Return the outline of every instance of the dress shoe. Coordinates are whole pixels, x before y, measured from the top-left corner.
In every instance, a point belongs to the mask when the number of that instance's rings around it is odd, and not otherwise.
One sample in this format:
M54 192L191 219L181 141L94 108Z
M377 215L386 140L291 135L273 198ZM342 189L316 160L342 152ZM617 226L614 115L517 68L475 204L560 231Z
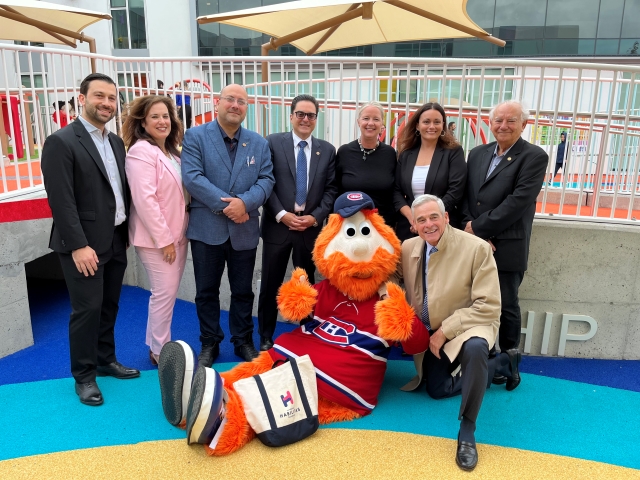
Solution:
M464 441L459 440L458 443L456 455L456 462L458 466L462 469L466 471L472 471L476 466L478 462L478 455L476 447L474 444Z
M96 371L98 376L110 376L114 377L118 379L128 379L135 378L140 376L140 371L135 369L126 367L119 363L116 361L104 366L97 366Z
M271 337L261 337L260 346L260 351L266 351L272 348L274 344L274 343Z
M215 360L219 355L219 343L213 343L215 344L202 345L201 351L198 357L198 364L208 368L210 368Z
M234 354L244 359L245 361L250 362L255 358L259 356L259 354L254 347L253 343L246 343L234 348Z
M506 381L508 380L506 376L498 374L493 375L492 384L497 385L502 385L508 382Z
M521 381L519 370L519 364L521 360L521 352L517 349L510 349L506 352L509 357L511 370L511 377L507 379L506 386L506 390L511 391L518 387Z
M150 349L149 354L150 360L152 364L153 365L157 366L158 364L159 359L159 355L154 354Z
M95 382L81 383L75 382L75 390L79 398L81 403L91 406L98 406L103 404L103 398L100 390Z

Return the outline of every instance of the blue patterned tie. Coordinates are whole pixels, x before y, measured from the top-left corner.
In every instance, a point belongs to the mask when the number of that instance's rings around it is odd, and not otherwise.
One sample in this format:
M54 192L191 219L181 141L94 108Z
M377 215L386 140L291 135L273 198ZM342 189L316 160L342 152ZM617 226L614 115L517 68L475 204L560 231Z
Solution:
M422 322L431 333L431 326L430 322L428 306L427 279L426 272L424 278L424 299L421 317ZM431 247L429 254L430 255L438 251L436 247Z
M307 195L307 159L304 150L307 145L307 141L300 141L298 144L299 150L297 158L296 173L296 188L295 201L297 205L301 206L305 204Z

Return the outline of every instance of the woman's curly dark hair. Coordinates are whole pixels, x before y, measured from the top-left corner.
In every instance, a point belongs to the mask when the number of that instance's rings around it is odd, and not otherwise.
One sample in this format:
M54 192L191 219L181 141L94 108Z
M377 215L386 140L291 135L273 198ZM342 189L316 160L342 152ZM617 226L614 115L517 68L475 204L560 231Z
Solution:
M399 137L398 142L398 155L404 151L411 149L419 145L421 141L421 137L416 134L418 122L423 112L430 110L436 110L442 115L443 123L442 123L444 134L439 137L436 145L448 149L458 148L459 144L447 127L447 119L446 114L443 108L439 103L433 102L428 102L421 106L410 118Z
M131 103L122 128L122 134L123 140L127 149L131 148L138 140L145 140L152 144L157 146L156 142L143 128L142 124L152 106L158 103L164 103L169 113L171 130L165 141L165 149L173 155L179 157L180 153L178 147L181 143L184 135L182 125L177 116L175 108L171 99L164 96L148 95L137 98Z

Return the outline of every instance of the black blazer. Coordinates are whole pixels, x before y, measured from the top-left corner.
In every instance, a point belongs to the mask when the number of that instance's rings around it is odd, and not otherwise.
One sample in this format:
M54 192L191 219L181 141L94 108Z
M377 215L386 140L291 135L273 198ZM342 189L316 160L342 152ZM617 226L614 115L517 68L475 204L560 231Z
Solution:
M427 176L423 193L435 195L441 198L450 217L451 224L456 227L460 227L461 216L459 210L459 206L463 197L467 175L467 167L464 156L464 152L461 146L449 150L439 146L435 150ZM395 177L394 204L395 208L398 213L403 206L411 206L415 198L411 187L413 172L416 164L420 146L402 152L399 157ZM397 233L401 241L416 235L409 232L410 224L403 215L398 215L398 222Z
M295 188L296 162L294 154L293 136L291 132L268 135L267 139L272 156L273 172L275 179L275 185L271 194L264 206L261 227L261 235L264 241L277 244L282 244L291 232L287 226L276 221L276 215L283 210L293 212L295 201ZM304 214L313 216L318 223L318 227L310 227L302 232L306 247L311 250L325 220L332 211L334 201L337 196L337 187L335 181L335 148L328 142L312 137L308 190Z
M49 248L60 253L68 253L88 245L99 255L108 251L111 247L113 240L116 206L115 195L111 186L104 163L90 135L80 120L78 119L66 127L49 136L44 143L41 166L44 177L44 183L53 217L53 224L50 239ZM109 140L115 156L122 184L125 213L129 217L130 195L124 165L126 153L122 139L113 133L109 133ZM127 220L122 228L127 230Z
M464 225L469 221L476 236L485 239L490 239L496 248L494 255L499 271L523 271L527 269L529 245L537 197L542 187L548 162L548 155L544 150L520 138L507 153L488 178L485 178L496 146L496 142L476 147L470 152L468 160L468 180L462 207Z

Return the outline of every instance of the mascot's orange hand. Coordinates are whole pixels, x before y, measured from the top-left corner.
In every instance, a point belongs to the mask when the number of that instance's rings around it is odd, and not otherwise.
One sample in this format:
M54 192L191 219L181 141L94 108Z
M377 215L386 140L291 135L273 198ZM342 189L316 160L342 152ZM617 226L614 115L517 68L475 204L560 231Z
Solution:
M290 280L286 282L280 287L277 298L277 302L279 310L283 317L288 320L298 322L307 317L313 312L317 299L318 293L309 283L306 277L306 272L301 268L296 268L293 272Z
M386 286L387 290L387 297L383 300L378 301L375 306L375 322L378 327L378 335L386 340L403 342L411 337L415 313L413 309L406 300L404 290L397 285L391 282L387 282Z

